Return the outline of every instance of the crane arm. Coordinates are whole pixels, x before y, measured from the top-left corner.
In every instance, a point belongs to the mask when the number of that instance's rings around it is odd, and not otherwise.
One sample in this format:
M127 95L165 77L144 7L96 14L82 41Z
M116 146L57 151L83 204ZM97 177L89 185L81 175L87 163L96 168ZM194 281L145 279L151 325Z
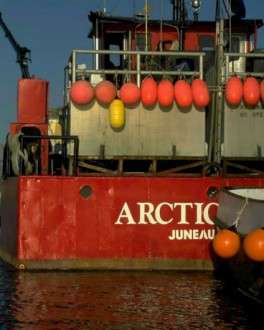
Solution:
M29 71L28 64L30 60L30 51L27 47L22 47L18 44L13 35L5 23L2 18L2 14L0 11L0 25L2 28L7 38L15 51L17 56L17 63L19 63L21 71L22 77L23 78L27 78L27 79L31 78Z

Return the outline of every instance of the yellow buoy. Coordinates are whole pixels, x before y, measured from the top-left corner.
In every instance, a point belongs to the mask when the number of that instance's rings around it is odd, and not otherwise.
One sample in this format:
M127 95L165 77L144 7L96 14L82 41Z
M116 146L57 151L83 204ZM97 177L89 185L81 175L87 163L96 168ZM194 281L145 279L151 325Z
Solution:
M120 99L116 99L111 102L109 110L109 115L110 123L111 127L115 129L119 129L123 127L125 123L125 109L123 101L119 100Z

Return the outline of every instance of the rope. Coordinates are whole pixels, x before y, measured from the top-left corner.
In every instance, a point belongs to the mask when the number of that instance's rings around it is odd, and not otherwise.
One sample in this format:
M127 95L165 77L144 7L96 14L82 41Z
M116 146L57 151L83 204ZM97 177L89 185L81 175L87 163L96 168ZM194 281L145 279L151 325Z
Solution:
M245 198L244 204L242 205L241 209L237 212L237 216L233 224L234 224L237 230L239 223L239 222L242 215L245 209L248 204L248 198Z

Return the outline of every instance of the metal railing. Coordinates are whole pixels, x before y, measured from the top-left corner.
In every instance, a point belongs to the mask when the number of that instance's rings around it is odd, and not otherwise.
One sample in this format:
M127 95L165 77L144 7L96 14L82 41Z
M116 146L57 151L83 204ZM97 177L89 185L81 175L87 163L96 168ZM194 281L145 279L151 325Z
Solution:
M71 75L71 82L75 82L76 80L77 73L82 73L84 72L89 75L94 74L99 74L103 75L108 74L117 75L136 75L136 80L139 87L143 75L156 75L160 76L164 75L179 76L189 76L191 77L196 76L203 80L203 58L206 54L202 52L194 52L156 51L125 51L103 50L79 50L77 49L72 51L72 53L69 59L68 71ZM133 56L135 60L135 69L129 68L120 69L118 68L110 69L98 68L88 69L84 69L78 70L78 56L85 55L83 54L97 56L114 55L118 55L130 58L129 64L133 62L131 60ZM173 57L179 59L198 59L198 65L199 69L197 70L177 70L177 68L170 70L154 70L150 68L142 68L143 59L147 57L145 56L153 58L163 56ZM95 63L92 60L91 63Z
M225 60L225 77L226 81L231 75L238 75L242 77L247 76L253 76L257 78L260 77L258 78L264 77L264 72L247 72L246 70L242 71L236 71L233 67L233 70L230 70L230 61L232 61L232 58L246 58L244 59L253 58L260 58L264 60L264 53L226 53L224 54Z

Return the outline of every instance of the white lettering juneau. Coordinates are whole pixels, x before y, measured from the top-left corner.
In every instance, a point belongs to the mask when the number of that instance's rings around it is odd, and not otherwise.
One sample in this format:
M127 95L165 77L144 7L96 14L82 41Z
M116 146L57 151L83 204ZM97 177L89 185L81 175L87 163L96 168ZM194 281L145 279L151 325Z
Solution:
M207 240L211 240L213 239L215 234L215 230L214 229L210 229L206 230L205 229L200 231L197 229L184 230L182 229L173 229L171 233L168 237L169 240L203 240L201 239Z
M176 203L162 202L156 205L150 202L137 202L139 216L137 220L131 210L127 202L125 202L122 207L120 212L114 224L119 224L117 225L126 224L130 225L141 224L150 224L154 225L158 224L163 225L167 225L174 221L181 225L187 225L193 222L197 225L201 225L206 224L212 225L214 224L209 215L211 207L217 207L219 203L212 202L207 204L203 203L188 203L184 202L180 203L178 202ZM172 213L172 217L165 218L161 216L162 209L167 208ZM195 219L189 219L187 216L189 210L191 210L192 208L195 212ZM173 217L173 212L177 207L180 212L180 216L178 220Z

